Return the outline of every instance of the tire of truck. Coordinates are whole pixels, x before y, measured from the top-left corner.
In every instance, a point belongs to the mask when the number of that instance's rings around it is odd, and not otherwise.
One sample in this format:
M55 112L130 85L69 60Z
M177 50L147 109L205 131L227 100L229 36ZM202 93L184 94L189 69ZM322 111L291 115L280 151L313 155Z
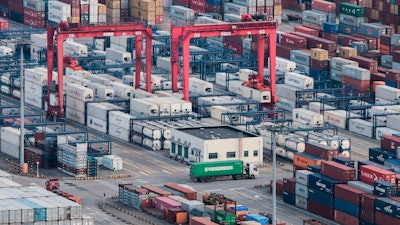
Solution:
M255 175L251 175L250 179L251 177L251 179L255 179Z

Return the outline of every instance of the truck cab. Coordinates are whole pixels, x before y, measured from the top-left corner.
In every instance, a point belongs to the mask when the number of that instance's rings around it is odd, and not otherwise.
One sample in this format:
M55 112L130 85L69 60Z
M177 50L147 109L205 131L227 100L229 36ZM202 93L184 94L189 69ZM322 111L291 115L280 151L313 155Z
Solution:
M245 175L249 178L253 179L258 178L259 174L258 169L254 164L246 163L244 171Z

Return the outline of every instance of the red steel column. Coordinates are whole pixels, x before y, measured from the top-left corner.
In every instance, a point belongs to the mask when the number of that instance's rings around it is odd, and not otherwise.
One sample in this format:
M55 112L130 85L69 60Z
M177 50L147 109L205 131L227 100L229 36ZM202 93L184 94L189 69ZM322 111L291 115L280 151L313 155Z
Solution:
M58 113L60 114L55 115L59 118L64 117L63 110L63 81L64 59L63 44L64 46L64 35L57 34L57 60L58 80L58 89L59 97L58 95L59 101L59 108Z
M264 66L265 48L265 39L264 35L257 35L258 53L258 82L262 84L264 80Z
M53 79L52 75L53 73L54 53L54 28L48 28L47 31L47 64L48 88L49 94L50 92L50 87ZM48 95L47 98L47 102L48 108L46 114L47 112L47 116L51 116L55 113L53 112L54 108L50 105L50 95Z
M270 80L271 98L273 104L274 104L278 102L278 98L276 95L276 30L270 30L268 31L269 43L269 50L270 70Z
M151 80L152 64L152 42L151 31L151 27L150 29L150 34L148 33L146 33L146 91L151 92L152 92Z
M178 68L179 58L179 38L181 29L178 27L174 27L172 24L171 26L171 63L172 83L172 92L178 92L178 72L179 66Z
M190 38L185 38L187 39L183 40L182 47L183 68L183 100L188 101L189 101L189 69L190 45Z
M142 35L136 35L135 38L135 88L139 88L140 86L140 81L141 63L141 59L142 41Z

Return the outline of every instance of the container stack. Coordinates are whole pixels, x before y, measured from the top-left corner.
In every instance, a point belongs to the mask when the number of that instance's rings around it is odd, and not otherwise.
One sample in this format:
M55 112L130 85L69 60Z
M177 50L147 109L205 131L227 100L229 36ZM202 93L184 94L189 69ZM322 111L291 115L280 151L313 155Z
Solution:
M365 17L368 22L378 22L384 24L389 24L395 27L396 34L400 31L400 27L398 23L399 19L398 9L397 6L398 6L398 2L392 1L388 2L388 1L379 0L377 1L365 1Z
M97 177L98 175L99 168L98 161L96 158L92 157L88 157L87 164L87 176L90 177Z
M124 204L139 210L143 208L148 208L152 205L152 201L150 198L150 194L149 190L143 188L139 188L131 184L119 184L119 193L118 197L119 201L123 203Z
M296 178L284 178L283 181L283 193L282 198L283 202L284 202L291 205L295 205L296 199Z
M10 127L1 127L0 136L1 146L0 151L5 154L14 158L19 159L19 151L20 143L19 139L20 135L20 130Z
M104 4L98 3L98 22L101 23L106 23L107 21L107 6Z
M295 206L302 209L307 210L308 194L309 175L315 173L307 170L298 170L297 172L296 170L296 174L295 195Z
M87 106L86 120L86 124L88 127L96 130L103 133L108 133L108 112L112 110L121 110L122 108L113 104L104 102L105 103L89 103Z
M171 18L171 23L175 25L176 26L189 26L194 25L194 19L195 13L193 9L187 8L183 6L177 5L173 5L170 10Z
M45 28L46 24L46 7L45 2L44 2L40 0L24 0L24 9L23 7L24 15L24 24L32 27L39 28Z
M79 4L74 5L74 8L71 7L71 4L66 3L58 1L49 1L48 4L48 21L53 23L58 24L63 21L69 21L69 18L71 18L71 22L73 22L78 23L80 18L79 19L80 12L76 13L76 9L78 9L79 9ZM74 17L72 17L72 12L74 12ZM75 9L74 11L70 9Z
M99 13L99 7L98 0L89 0L88 3L88 8L89 6L88 13L88 23L94 24L92 23L98 23Z
M327 22L336 23L336 5L334 2L330 2L321 0L313 0L311 4L312 11L326 16L327 20Z
M47 96L47 69L43 67L38 67L34 68L29 68L25 69L25 82L24 89L25 93L24 97L25 103L33 106L39 108L43 109L44 108L45 96Z
M365 7L363 6L358 6L358 5L346 2L342 2L339 6L339 12L340 10L339 19L339 32L343 34L356 34L361 25L364 21L365 11Z
M345 58L337 57L333 57L330 61L330 70L331 68L330 75L330 79L335 81L339 81L339 83L342 79L342 72L343 66L347 65L357 67L359 66L358 62L353 61ZM342 46L341 50L343 48Z
M201 14L206 12L206 0L190 0L189 3L189 7L194 10L194 12L196 16L200 13Z
M134 18L145 22L149 24L155 24L156 20L156 9L157 9L156 5L156 1L144 0L137 1L133 1L131 0L130 3L130 15ZM172 8L171 10L171 16L172 14Z
M66 95L66 107L65 112L66 118L70 119L81 124L85 124L86 120L86 106L87 102L93 101L94 95L93 90L89 88L84 87L79 84L70 84L67 86Z
M23 23L23 0L15 0L17 1L8 0L9 15L9 19L10 19L17 22L22 23Z
M322 26L322 38L333 41L338 42L339 36L338 31L338 24L330 22L324 22Z
M107 9L106 10L107 19L107 23L115 23L120 22L121 18L121 0L106 0L105 4L106 4ZM132 16L132 13L131 14Z
M342 77L341 82L349 85L355 88L360 92L365 92L370 90L370 82L371 74L370 70L359 67L347 65L346 65L342 67Z
M157 127L151 126L148 124L138 122L134 122L133 125L132 129L133 133L131 138L132 142L138 144L155 151L160 150L162 149L162 145L161 140L160 140L162 136L161 132Z
M312 50L311 48L310 63L310 77L312 77L313 78L315 82L321 82L322 85L324 81L325 82L328 81L329 77L329 52L323 49L313 48ZM317 88L316 85L314 84L314 88Z
M129 9L129 0L121 0L120 7L120 13L121 21L126 21L128 20L129 22L129 12L130 14Z
M47 35L45 34L31 34L30 41L31 41L30 50L30 54L31 60L37 62L45 60L46 56L44 54L45 51L44 51L47 47Z
M78 143L74 146L67 144L62 144L58 145L57 157L58 165L58 169L66 173L76 177L87 177L87 150L88 146L87 143Z
M117 111L111 111L109 112L108 121L108 134L112 136L125 141L128 142L130 141L131 119L135 118L129 114L123 112Z

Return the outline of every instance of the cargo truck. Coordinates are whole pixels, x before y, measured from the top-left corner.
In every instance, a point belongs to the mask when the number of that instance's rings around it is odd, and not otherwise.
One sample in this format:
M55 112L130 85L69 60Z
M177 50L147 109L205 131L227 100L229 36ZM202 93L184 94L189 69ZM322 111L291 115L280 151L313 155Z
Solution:
M241 160L229 160L227 161L203 162L194 163L190 165L190 176L192 180L196 180L200 182L205 182L214 180L220 178L227 178L240 179L244 178L253 179L257 178L259 175L257 167L253 164L245 163Z

